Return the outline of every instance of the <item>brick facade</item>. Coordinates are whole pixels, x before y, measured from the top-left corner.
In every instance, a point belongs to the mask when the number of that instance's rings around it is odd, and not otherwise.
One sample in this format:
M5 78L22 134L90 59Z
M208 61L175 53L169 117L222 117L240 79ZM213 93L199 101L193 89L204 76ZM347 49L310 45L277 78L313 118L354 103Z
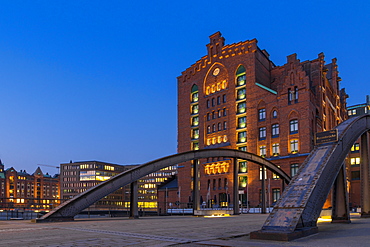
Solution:
M309 61L300 61L296 54L288 55L286 64L277 67L269 58L269 54L258 47L256 39L225 45L225 39L218 32L210 36L210 42L207 46L208 54L184 71L178 78L178 152L208 148L230 148L242 150L262 155L279 166L289 175L302 163L314 146L314 133L331 129L346 119L346 93L339 88L339 80L336 59L332 59L330 64L325 62L324 54L320 53L317 58ZM200 192L201 200L214 207L229 206L232 201L233 171L232 161L225 158L200 159ZM249 200L249 205L253 207L260 205L260 167L250 162L246 165L239 160L239 179L240 199L245 206ZM192 199L192 165L190 161L179 165L178 174L178 184L181 189L181 203L185 203ZM280 195L282 182L268 171L266 183L268 204L273 204Z

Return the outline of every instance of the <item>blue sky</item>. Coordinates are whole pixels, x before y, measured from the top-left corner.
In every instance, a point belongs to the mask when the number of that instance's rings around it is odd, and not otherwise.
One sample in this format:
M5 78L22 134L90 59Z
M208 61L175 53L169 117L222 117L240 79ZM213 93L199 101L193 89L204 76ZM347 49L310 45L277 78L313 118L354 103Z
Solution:
M226 44L257 38L259 47L267 50L276 66L284 64L288 55L296 52L301 61L315 59L320 52L324 52L328 63L336 56L342 81L341 85L349 93L348 105L363 103L369 91L368 68L370 33L370 4L367 0L360 3L344 1L199 1L117 1L76 0L34 1L1 0L0 5L0 89L1 95L0 120L0 158L6 166L33 172L39 163L54 166L70 161L97 160L121 164L143 163L164 156L176 153L177 89L176 77L184 70L205 54L210 35L220 30L226 40ZM55 173L56 169L41 166L42 170Z

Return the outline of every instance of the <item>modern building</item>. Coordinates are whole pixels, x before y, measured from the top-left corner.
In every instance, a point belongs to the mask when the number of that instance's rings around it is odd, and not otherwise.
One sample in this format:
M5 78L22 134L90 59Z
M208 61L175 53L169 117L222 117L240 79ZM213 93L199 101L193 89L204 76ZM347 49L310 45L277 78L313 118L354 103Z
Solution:
M361 143L360 137L352 147L348 157L349 164L348 165L349 169L349 174L347 174L349 181L350 181L349 185L349 196L350 206L354 208L360 207L361 203L361 168L360 170L361 162L360 152L361 148ZM349 117L353 117L362 115L366 114L370 114L370 95L366 95L366 103L354 105L347 108Z
M288 174L294 176L302 163L314 147L315 133L330 130L347 118L346 103L347 94L341 89L337 61L334 57L328 64L323 53L318 54L316 59L304 61L299 60L296 54L289 55L285 64L278 66L271 61L267 51L259 48L255 39L227 45L219 31L209 37L211 41L207 45L207 53L178 76L178 152L211 148L231 148L249 152L262 156L276 164ZM261 195L265 192L268 206L273 204L279 199L282 189L282 183L278 176L266 170L266 192L261 191L262 170L259 165L241 160L238 163L238 181L234 181L232 160L225 158L200 159L200 201L208 207L229 207L232 200L232 190L234 182L239 184L239 198L243 206L257 207L261 205ZM192 162L179 164L177 180L180 197L168 198L169 201L179 201L184 204L192 200L192 166Z
M64 200L68 200L90 188L120 173L133 168L138 165L120 165L97 161L82 161L80 162L76 162L64 163L60 165L61 173L60 179L61 183L61 198ZM175 172L175 167L170 167L148 175L138 181L138 206L141 210L150 211L157 211L157 185L163 182ZM130 207L130 187L127 185L105 197L90 207L90 210L124 210L128 211Z
M34 173L30 174L23 170L18 171L12 167L4 170L4 164L0 162L0 208L7 210L19 209L36 210L49 210L59 205L60 203L59 178L59 174L52 176L47 173L45 175L40 168L39 166Z

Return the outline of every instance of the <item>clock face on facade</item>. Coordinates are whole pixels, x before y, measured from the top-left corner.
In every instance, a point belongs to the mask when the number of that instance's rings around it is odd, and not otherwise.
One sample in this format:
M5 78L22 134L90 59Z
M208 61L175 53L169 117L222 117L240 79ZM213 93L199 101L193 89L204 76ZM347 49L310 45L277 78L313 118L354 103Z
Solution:
M219 68L215 68L213 72L213 75L216 76L219 74L220 70Z

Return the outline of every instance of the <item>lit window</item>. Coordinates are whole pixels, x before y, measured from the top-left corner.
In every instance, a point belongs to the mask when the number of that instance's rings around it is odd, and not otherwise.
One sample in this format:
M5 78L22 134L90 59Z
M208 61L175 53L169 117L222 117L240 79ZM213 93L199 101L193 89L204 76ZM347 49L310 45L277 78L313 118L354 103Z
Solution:
M198 96L198 92L194 93L192 95L192 102L198 102L199 97Z
M263 127L259 128L259 140L263 140L266 139L266 127Z
M200 117L196 116L192 118L192 126L198 126L199 124L199 118Z
M266 109L262 108L264 109L259 109L258 112L258 120L260 121L264 121L266 118Z
M272 137L278 137L279 135L279 124L273 124L272 127Z
M247 161L239 161L239 172L242 173L246 173L247 171Z
M296 119L292 120L290 122L290 134L293 134L298 133L298 120Z
M241 86L246 84L246 78L245 73L244 75L238 76L237 79L237 86Z
M211 133L211 126L209 124L207 127L207 132L208 134Z
M247 141L247 135L246 131L241 131L243 132L238 132L238 143L243 143Z
M259 168L260 178L258 179L262 180L262 174L263 176L262 171L262 167ZM267 170L265 167L264 172L264 176L266 180L267 178Z
M352 158L350 159L351 165L359 165L360 163L360 157L354 157L356 158Z
M240 188L242 189L247 187L247 176L240 176L239 179L239 188Z
M197 142L193 142L192 145L192 149L195 150L199 150L199 143Z
M272 143L272 148L273 156L278 156L280 153L279 147L279 143L274 143L273 145Z
M245 99L246 97L246 89L244 88L237 90L237 98L238 100Z
M222 110L218 110L218 116L219 118L222 117Z
M260 146L259 149L259 153L261 157L266 157L266 146L264 145L262 146Z
M348 110L348 114L349 116L354 115L358 114L357 113L356 109L351 109L353 110Z
M199 105L197 104L193 105L192 105L191 109L191 113L194 114L198 114L199 110Z
M192 129L192 138L194 139L198 139L199 137L199 129Z
M299 164L297 163L293 163L295 164L291 164L290 167L290 171L291 177L293 177L297 174L299 166Z
M246 128L246 116L242 116L244 117L239 117L238 120L238 128Z
M246 103L244 102L240 102L242 103L238 103L237 106L237 113L245 113L246 111Z
M212 131L215 132L216 132L216 125L214 123L212 126Z
M351 148L351 152L358 152L360 150L360 146L359 143L355 143Z
M290 145L291 153L292 153L294 154L298 152L298 140L292 140L290 141Z
M280 190L281 189L277 188L272 190L272 194L273 198L271 199L273 199L273 203L275 203L279 200L280 196Z
M245 151L247 151L247 147L245 146L241 146L237 148L241 151L247 152Z

